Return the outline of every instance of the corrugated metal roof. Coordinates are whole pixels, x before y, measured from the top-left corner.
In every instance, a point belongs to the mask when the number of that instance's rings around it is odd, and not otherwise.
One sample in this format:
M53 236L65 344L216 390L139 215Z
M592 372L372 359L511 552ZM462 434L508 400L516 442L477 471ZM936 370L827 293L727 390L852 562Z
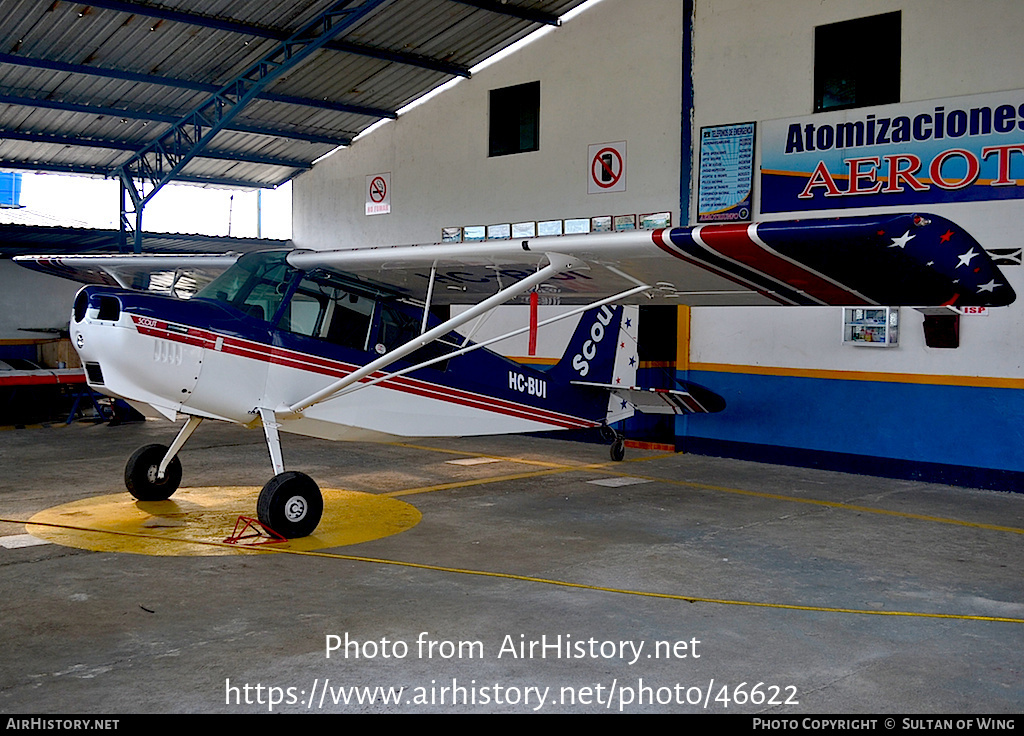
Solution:
M243 72L297 28L332 5L332 0L99 0L89 4L44 0L0 0L0 133L0 167L110 175L141 149ZM277 186L309 167L311 162L411 101L471 67L585 1L581 0L387 0L342 32L305 64L275 81L214 138L203 154L184 167L178 179L255 186Z

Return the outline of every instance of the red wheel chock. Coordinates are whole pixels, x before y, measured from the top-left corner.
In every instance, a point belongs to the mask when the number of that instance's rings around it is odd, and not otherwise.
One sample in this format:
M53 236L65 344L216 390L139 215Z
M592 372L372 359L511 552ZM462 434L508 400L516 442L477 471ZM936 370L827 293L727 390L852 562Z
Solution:
M225 539L224 543L246 546L252 546L264 544L270 544L287 542L288 540L256 519L244 516L238 516L232 535Z

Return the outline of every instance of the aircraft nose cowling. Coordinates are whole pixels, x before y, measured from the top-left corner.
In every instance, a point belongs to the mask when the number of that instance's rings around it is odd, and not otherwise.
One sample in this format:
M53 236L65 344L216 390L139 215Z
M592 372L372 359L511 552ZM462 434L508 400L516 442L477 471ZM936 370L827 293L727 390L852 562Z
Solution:
M89 286L79 291L73 307L70 332L72 341L82 360L90 386L105 394L177 411L193 390L198 379L201 365L201 348L182 341L168 339L172 334L167 322L155 315L169 312L179 300L104 287Z
M120 318L122 307L121 302L117 295L95 287L85 287L78 292L74 304L72 315L72 323L79 324L88 317L105 321L116 321Z

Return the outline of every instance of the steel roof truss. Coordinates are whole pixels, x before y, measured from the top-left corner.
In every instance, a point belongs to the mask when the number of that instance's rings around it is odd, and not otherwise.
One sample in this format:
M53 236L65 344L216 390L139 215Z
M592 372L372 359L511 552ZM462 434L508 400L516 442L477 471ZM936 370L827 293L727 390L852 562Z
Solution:
M106 67L86 65L10 54L0 53L0 63L45 70L105 78L191 90L197 92L220 93L225 87L213 84ZM257 96L268 101L362 115L370 117L395 119L397 115L391 110L328 100L322 100L265 91Z
M43 172L48 173L63 173L83 175L104 178L112 178L117 174L113 168L93 165L61 163L48 161L21 161L8 159L3 161L3 169L11 169ZM199 185L225 187L233 187L249 189L258 188L273 189L287 182L291 177L286 177L274 182L264 182L253 180L224 177L213 177L185 174L181 174L175 177L175 181Z
M105 140L88 138L64 136L46 133L40 133L0 129L0 140L9 139L68 146L78 146L113 150L136 151L147 143L141 141ZM277 157L241 150L220 150L206 149L198 156L205 158L253 163L307 170L313 167L307 160Z
M89 0L89 5L106 9L163 19L212 29L277 40L286 40L290 34L287 30L259 25L207 15L123 0ZM333 39L324 46L328 49L423 68L455 76L470 77L470 72L466 66L419 54L396 51L380 47Z
M180 116L135 110L126 108L118 108L4 94L0 94L0 104L6 104L49 109L86 114L173 124L179 121ZM336 146L346 146L351 144L351 138L342 136L317 134L236 121L229 125L226 130L308 142Z
M455 2L500 14L514 17L536 23L556 26L560 25L558 17L552 14L534 10L528 8L507 3L507 0L452 0Z
M134 251L141 252L141 216L145 204L207 146L216 134L227 127L231 120L272 82L307 60L334 36L366 15L387 0L339 0L280 44L176 124L165 134L142 149L117 170L122 187L120 220L122 248L129 229L134 231ZM140 181L142 191L134 183Z

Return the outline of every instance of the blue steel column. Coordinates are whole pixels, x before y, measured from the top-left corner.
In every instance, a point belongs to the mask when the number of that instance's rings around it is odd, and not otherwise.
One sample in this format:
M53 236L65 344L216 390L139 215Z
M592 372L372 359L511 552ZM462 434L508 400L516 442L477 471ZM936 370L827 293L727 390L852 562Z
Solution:
M119 193L120 201L118 245L119 252L124 253L132 252L141 253L141 208L133 197L134 187L127 186L123 175L119 180ZM127 243L131 235L132 244ZM128 184L132 184L129 179Z
M695 11L694 0L683 0L683 25L682 48L681 135L680 188L680 226L689 225L693 164L693 126L694 104L693 63L694 46L693 42ZM680 308L676 319L686 320L685 329L683 324L677 324L677 341L682 341L685 334L685 346L677 344L677 355L675 376L677 380L687 380L689 376L689 328L690 312L689 308ZM685 446L689 422L688 415L675 416L675 442L677 451L685 451ZM684 357L679 353L684 349L688 352ZM680 366L680 359L685 357L684 365Z
M693 38L694 4L693 0L683 0L682 72L681 109L681 148L680 171L680 226L689 225L692 181L694 93L692 72L693 60Z

